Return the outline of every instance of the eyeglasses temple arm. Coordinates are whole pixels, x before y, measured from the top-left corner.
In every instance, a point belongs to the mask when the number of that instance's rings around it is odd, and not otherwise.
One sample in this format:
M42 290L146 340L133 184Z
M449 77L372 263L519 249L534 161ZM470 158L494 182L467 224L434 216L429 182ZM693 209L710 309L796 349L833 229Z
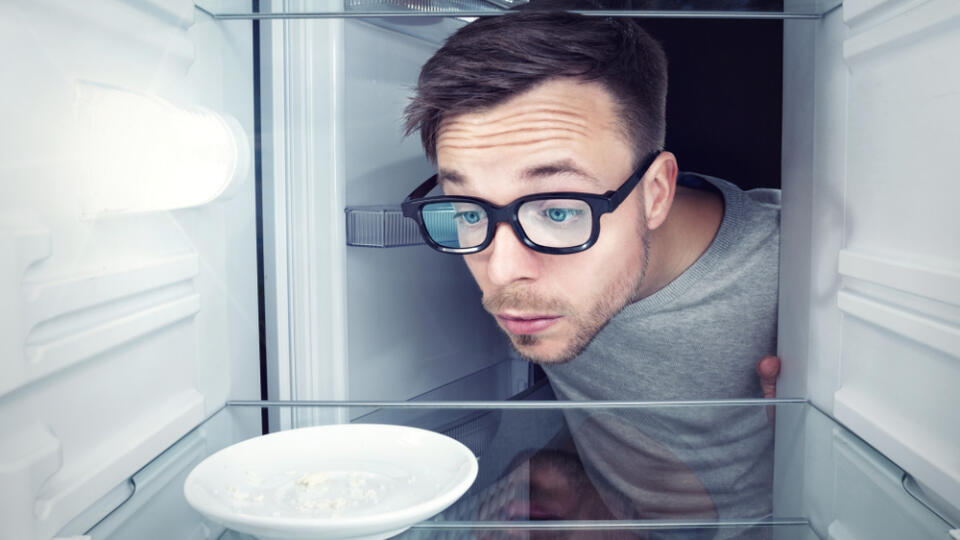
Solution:
M649 155L643 164L631 176L622 186L615 191L608 192L604 195L610 198L611 206L609 211L613 211L625 200L639 183L647 171L659 155L661 151L655 151Z
M437 175L433 175L419 186L406 198L404 202L410 201L416 199L422 198L428 194L437 184Z

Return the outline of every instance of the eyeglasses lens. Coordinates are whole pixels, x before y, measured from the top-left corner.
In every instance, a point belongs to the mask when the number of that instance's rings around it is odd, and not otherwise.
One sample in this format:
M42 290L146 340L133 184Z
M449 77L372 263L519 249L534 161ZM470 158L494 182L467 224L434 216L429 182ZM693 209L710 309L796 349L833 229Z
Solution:
M486 238L488 225L487 215L483 208L477 204L465 202L443 202L424 205L421 210L424 224L433 241L441 246L451 248L471 248L482 244Z
M545 199L529 201L522 204L518 211L519 222L529 239L535 243L544 247L563 248L579 246L588 241L592 232L593 219L590 205L584 201L575 199Z
M518 208L518 218L524 232L531 241L544 247L559 248L575 247L586 243L591 237L593 222L590 204L574 199L546 199L525 202ZM488 217L484 209L478 204L466 202L442 202L423 205L421 210L424 224L433 241L441 246L449 248L471 248L483 244L488 234Z

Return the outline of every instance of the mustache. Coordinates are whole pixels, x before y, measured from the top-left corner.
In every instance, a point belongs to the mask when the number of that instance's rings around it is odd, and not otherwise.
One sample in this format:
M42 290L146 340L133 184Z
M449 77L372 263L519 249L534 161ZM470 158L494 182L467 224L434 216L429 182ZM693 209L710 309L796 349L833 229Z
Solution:
M482 302L483 308L492 314L507 310L530 312L563 313L571 313L569 304L559 299L546 297L529 290L507 288L488 295L483 295Z

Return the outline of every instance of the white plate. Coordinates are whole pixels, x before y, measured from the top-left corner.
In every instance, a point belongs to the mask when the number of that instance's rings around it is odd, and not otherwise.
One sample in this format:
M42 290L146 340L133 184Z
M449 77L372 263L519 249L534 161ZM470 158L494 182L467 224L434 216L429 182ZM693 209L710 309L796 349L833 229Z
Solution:
M185 481L184 492L189 504L207 517L232 529L264 539L324 538L379 539L399 534L414 524L438 513L453 503L473 484L478 470L476 458L468 448L452 438L426 430L401 426L366 424L343 424L288 430L250 439L230 446L205 459L192 470Z

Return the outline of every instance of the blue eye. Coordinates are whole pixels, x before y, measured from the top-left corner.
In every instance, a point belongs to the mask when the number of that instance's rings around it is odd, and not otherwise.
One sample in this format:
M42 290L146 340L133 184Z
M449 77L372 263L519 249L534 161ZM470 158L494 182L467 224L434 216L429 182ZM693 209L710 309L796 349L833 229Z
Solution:
M458 212L455 216L456 219L460 219L468 224L476 224L481 220L481 216L480 212L476 211L464 211L462 212Z
M554 222L561 223L583 212L582 211L573 209L555 208L550 208L545 211L547 217Z

